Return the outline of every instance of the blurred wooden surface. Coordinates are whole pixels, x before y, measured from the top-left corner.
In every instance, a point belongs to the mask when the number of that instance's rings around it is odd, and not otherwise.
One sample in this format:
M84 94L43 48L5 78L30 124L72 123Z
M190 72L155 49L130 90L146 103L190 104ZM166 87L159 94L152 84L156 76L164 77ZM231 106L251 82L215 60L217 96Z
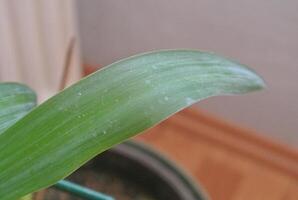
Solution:
M236 127L224 121L215 118L195 109L188 109L179 113L152 129L136 138L150 144L178 163L188 171L193 177L200 182L213 200L298 200L298 155L297 151L275 143L269 140L259 137L252 131Z

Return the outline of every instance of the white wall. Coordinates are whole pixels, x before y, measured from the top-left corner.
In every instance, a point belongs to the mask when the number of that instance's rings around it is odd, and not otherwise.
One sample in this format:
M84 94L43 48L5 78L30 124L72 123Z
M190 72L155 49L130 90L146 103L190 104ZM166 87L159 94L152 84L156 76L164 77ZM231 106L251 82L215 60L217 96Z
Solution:
M218 97L210 99L199 104L203 108L242 125L254 128L264 135L268 135L294 146L298 144L298 107L297 103L298 91L298 1L290 0L227 0L223 1L213 0L152 0L148 1L136 0L108 0L104 1L91 0L87 1L78 1L79 28L80 28L84 62L92 64L108 64L122 57L137 53L154 49L167 48L191 48L209 50L235 59L252 67L264 77L269 87L266 91L239 97Z

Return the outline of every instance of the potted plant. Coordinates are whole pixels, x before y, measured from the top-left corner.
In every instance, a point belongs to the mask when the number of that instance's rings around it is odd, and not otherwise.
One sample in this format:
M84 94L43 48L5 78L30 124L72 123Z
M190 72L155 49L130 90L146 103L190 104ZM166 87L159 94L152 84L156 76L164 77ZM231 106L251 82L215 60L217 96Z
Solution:
M137 55L116 62L92 74L70 87L62 91L42 104L31 110L35 105L36 97L33 91L26 86L14 83L0 83L0 194L1 200L11 200L20 198L25 195L50 186L69 175L89 160L98 154L151 127L182 109L210 96L221 95L241 94L261 89L265 86L263 80L251 70L242 65L211 53L192 50L161 50Z

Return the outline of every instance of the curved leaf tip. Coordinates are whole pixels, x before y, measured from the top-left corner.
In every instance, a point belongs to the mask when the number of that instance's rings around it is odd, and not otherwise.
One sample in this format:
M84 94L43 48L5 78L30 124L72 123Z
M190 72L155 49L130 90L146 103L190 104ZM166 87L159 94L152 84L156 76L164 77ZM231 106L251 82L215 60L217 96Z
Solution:
M3 133L0 137L0 195L3 200L13 199L53 184L68 175L91 158L114 145L121 142L158 123L174 113L202 99L212 96L230 94L241 94L259 89L265 86L262 79L252 71L245 67L215 54L191 50L167 50L142 54L118 61L87 77L53 97L35 109Z

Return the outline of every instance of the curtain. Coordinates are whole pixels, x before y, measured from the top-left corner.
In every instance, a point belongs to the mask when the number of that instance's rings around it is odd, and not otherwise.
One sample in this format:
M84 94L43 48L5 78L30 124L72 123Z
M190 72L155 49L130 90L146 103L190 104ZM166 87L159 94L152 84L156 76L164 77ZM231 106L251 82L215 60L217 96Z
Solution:
M37 91L40 101L44 100L58 91L61 81L66 63L67 57L69 57L69 69L68 84L79 79L81 75L78 34L76 23L75 3L71 0L2 0L0 3L0 81L13 81L25 83ZM73 48L69 47L73 41Z

